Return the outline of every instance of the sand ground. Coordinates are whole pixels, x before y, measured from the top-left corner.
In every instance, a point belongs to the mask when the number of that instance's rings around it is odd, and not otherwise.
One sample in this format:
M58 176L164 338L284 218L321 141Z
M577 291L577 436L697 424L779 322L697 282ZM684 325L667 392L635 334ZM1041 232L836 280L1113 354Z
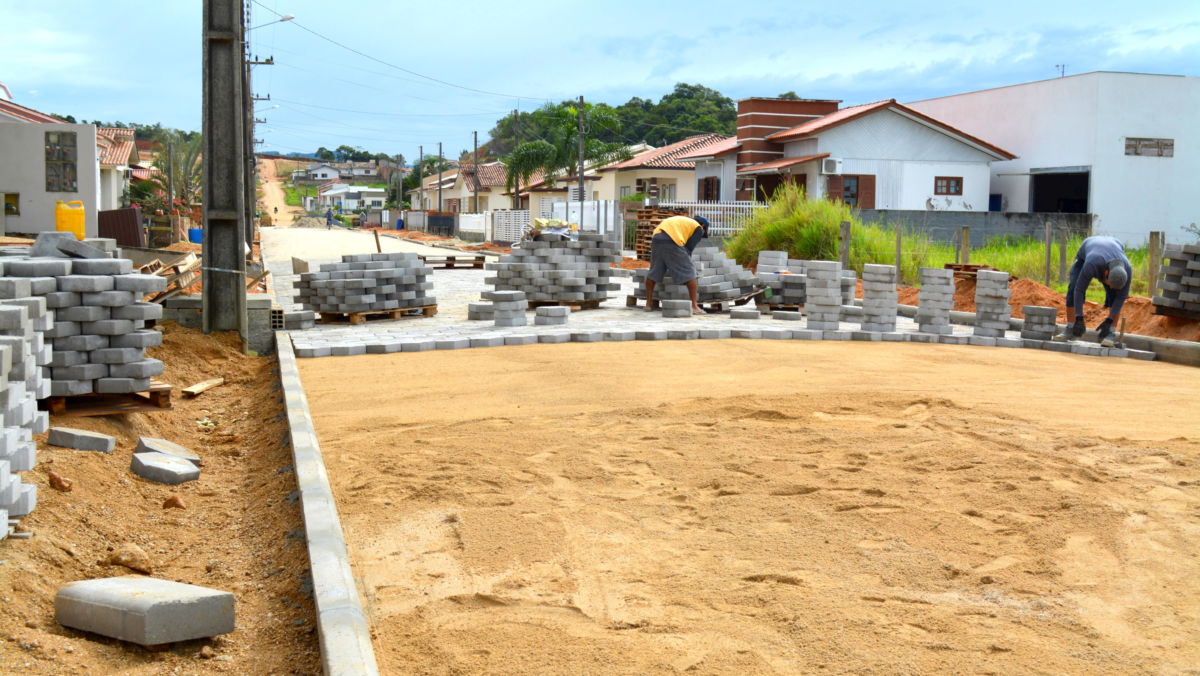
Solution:
M516 347L304 360L301 369L384 673L443 674L872 673L1190 673L1200 661L1200 468L1200 375L1188 367L1031 351L932 345L707 341ZM1124 383L1126 396L1105 396L1107 382Z

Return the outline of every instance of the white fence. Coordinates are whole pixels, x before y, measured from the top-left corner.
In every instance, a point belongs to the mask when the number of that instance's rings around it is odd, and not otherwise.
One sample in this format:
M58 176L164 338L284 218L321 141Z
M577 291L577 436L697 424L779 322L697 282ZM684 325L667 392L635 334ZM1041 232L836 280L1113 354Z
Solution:
M765 203L750 201L716 202L697 201L676 201L672 202L660 202L658 206L666 208L679 208L686 209L691 216L704 216L710 223L710 235L725 238L736 234L744 228L746 223L757 210L766 207Z
M402 216L405 222L406 229L418 231L426 231L428 223L427 212L423 211L404 211Z
M492 218L492 235L489 240L513 243L521 240L525 227L530 223L531 217L529 210L497 210L491 212Z
M619 246L622 244L624 232L623 219L617 202L602 200L603 201L567 202L554 203L551 217L579 225L581 232L598 232Z
M486 227L489 216L485 213L461 213L457 215L458 223L458 231L482 235L486 233Z

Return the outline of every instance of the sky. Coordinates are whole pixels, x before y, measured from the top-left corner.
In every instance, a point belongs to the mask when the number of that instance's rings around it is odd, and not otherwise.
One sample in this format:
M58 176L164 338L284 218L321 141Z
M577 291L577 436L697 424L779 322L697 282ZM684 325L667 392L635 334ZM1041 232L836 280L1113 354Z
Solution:
M273 56L276 65L253 66L253 92L270 100L256 102L258 149L289 152L344 145L416 159L419 146L432 155L440 141L448 158L471 148L473 130L485 141L496 120L516 109L530 111L546 103L578 98L618 105L635 96L657 100L680 82L705 85L735 99L794 91L803 98L839 99L849 105L891 98L904 102L1050 78L1101 70L1200 76L1200 3L1194 0L1056 2L1052 0L989 2L862 0L853 4L791 1L588 2L404 2L396 0L250 0L250 50L260 61ZM202 0L56 0L0 0L0 23L7 31L0 45L0 77L18 102L44 112L198 130L201 126Z

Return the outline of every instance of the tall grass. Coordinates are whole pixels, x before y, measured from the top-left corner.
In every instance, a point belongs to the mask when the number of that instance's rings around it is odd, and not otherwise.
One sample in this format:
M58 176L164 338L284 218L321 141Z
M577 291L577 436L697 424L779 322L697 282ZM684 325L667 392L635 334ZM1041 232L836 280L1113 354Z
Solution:
M942 268L945 264L957 262L958 252L956 246L934 241L925 233L900 225L863 222L856 210L840 202L806 199L802 188L784 183L764 209L758 210L743 230L726 243L726 253L743 265L754 263L760 250L783 250L792 258L814 260L838 260L840 222L851 222L850 266L861 273L863 263L895 264L896 229L900 229L902 239L901 284L917 285L920 267ZM1030 237L1003 236L990 239L983 247L970 249L970 263L987 265L1020 277L1044 281L1045 265L1045 245L1043 240ZM1133 294L1147 295L1147 249L1142 247L1125 251L1134 272ZM1061 244L1056 240L1051 247L1051 288L1065 293L1067 280L1059 281L1059 260ZM1065 242L1068 273L1083 238L1077 235ZM1088 300L1102 301L1105 295L1100 284L1089 287Z

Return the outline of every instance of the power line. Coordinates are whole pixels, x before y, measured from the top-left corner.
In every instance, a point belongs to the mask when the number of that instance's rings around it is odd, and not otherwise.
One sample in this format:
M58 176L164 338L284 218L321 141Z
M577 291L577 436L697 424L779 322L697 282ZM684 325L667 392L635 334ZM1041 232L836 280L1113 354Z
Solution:
M507 111L489 111L474 113L389 113L347 109L307 103L279 98L275 98L274 101L326 110L359 114L398 117L464 117L488 115L505 115Z
M405 68L381 59L356 49L307 27L292 19L289 23L317 37L343 49L380 64L442 85L466 91L512 99L529 99L550 101L551 99L543 97L520 96L479 89L446 81ZM268 7L258 0L252 0L255 4L271 13L281 17L284 15Z

